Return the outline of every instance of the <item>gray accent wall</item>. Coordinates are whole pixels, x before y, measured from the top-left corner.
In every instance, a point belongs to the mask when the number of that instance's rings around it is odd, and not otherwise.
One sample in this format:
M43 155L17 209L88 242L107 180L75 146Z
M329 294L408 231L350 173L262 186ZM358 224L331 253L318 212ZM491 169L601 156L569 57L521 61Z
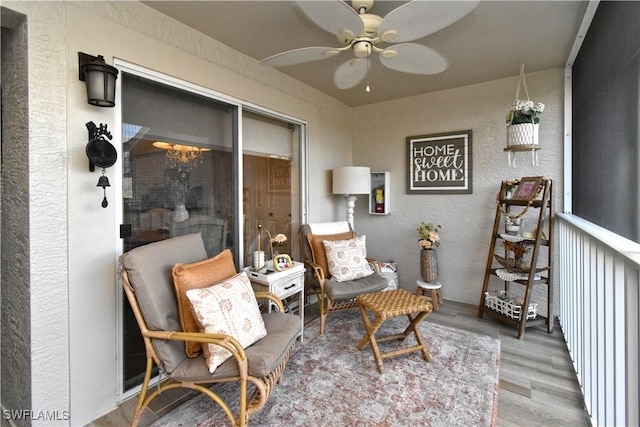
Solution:
M1 291L0 296L1 400L3 408L29 409L31 405L31 344L29 217L29 179L28 110L27 29L25 16L2 8L2 70L2 125L0 214L1 233L0 256ZM14 420L16 425L30 425L29 420Z

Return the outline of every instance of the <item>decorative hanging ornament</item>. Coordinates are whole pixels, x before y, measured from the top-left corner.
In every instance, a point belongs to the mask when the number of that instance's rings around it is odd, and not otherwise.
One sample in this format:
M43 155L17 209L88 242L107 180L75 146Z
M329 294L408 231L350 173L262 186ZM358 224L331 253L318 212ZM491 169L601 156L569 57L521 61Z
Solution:
M106 196L106 187L110 187L110 184L107 176L105 175L106 171L107 170L103 169L102 172L103 175L99 178L99 180L97 184L97 187L102 187L103 189L103 200L101 205L104 209L108 206L108 202Z
M106 197L106 187L110 187L109 181L106 175L106 169L114 165L117 159L117 152L115 148L107 139L112 139L112 135L107 129L107 125L101 123L99 127L92 122L85 123L89 133L89 141L86 146L86 153L89 160L89 170L93 173L95 166L102 167L102 175L99 179L97 187L103 187L103 200L101 205L104 209L109 205Z

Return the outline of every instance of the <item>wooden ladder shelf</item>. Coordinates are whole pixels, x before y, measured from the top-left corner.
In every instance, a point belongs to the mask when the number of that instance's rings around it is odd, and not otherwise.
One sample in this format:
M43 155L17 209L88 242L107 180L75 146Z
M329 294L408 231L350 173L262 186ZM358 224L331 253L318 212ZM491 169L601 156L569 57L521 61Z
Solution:
M553 254L552 247L553 231L552 227L553 207L552 180L539 179L539 190L528 200L522 197L514 198L507 198L507 181L503 182L498 194L495 218L481 296L477 314L480 319L485 313L517 328L517 337L521 340L527 327L546 324L548 333L553 332ZM515 217L522 213L523 209L529 210L527 219L531 219L535 209L537 227L533 234L524 236L507 234L503 219L507 216ZM501 247L505 240L528 246L531 255L529 265L522 268L516 268L508 257L508 251ZM546 287L547 309L544 315L537 312L531 300L534 286ZM490 282L499 283L503 282L503 290L507 296L504 300L495 298L493 294L487 299L487 292L502 291L490 287ZM513 283L524 287L524 296L520 296L517 301L512 301L508 293Z

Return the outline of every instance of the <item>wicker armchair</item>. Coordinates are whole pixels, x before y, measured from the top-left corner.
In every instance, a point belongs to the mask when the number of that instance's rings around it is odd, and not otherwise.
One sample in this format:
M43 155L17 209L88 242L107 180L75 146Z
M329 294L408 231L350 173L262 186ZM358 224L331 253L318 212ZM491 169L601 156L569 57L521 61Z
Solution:
M303 258L307 267L305 281L308 289L313 291L317 297L319 305L321 319L320 334L323 334L327 316L332 312L357 307L356 297L361 294L370 293L384 290L388 285L387 280L379 274L378 264L374 260L369 260L375 273L369 276L352 280L339 282L332 279L328 273L327 261L322 242L326 240L347 240L355 236L348 222L303 224L298 231Z
M285 314L280 300L268 293L256 293L256 297L271 299L281 311L262 314L267 335L245 349L234 337L223 334L211 334L196 332L183 332L179 320L178 302L174 288L172 269L176 263L195 263L207 258L201 235L197 233L173 238L135 248L121 256L121 277L123 286L143 336L147 355L146 372L131 425L136 427L144 410L155 397L165 390L182 387L200 391L217 403L235 426L246 426L249 416L263 407L275 385L280 379L300 332L300 321L297 316ZM211 373L203 355L188 357L185 348L185 341L203 344L215 344L226 348L232 355ZM224 397L217 395L210 385L224 382L239 382L239 413L233 414ZM162 374L169 377L147 396L154 363L158 366ZM248 384L252 384L255 389L248 399Z

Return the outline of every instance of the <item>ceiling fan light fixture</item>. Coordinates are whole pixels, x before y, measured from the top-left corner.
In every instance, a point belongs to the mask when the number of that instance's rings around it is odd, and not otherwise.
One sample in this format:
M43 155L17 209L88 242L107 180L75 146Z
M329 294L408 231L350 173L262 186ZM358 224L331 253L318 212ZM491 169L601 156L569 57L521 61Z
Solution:
M371 53L371 42L367 41L359 41L355 43L354 43L353 47L354 55L357 58L364 58L368 57Z
M392 70L410 74L427 75L443 72L448 66L447 60L437 52L421 44L411 42L432 34L464 17L478 5L479 0L463 1L407 1L389 12L383 17L369 13L374 4L374 0L351 0L349 5L347 0L334 0L310 1L296 0L295 2L305 15L321 28L335 36L343 46L337 47L322 47L318 46L295 49L272 56L261 61L261 64L276 67L280 67L325 59L347 50L353 50L352 58L338 66L334 73L334 84L340 89L348 89L356 86L369 74L368 62L373 51L379 55L379 60L383 66ZM377 45L382 42L395 44L384 49ZM371 90L367 80L366 90Z

